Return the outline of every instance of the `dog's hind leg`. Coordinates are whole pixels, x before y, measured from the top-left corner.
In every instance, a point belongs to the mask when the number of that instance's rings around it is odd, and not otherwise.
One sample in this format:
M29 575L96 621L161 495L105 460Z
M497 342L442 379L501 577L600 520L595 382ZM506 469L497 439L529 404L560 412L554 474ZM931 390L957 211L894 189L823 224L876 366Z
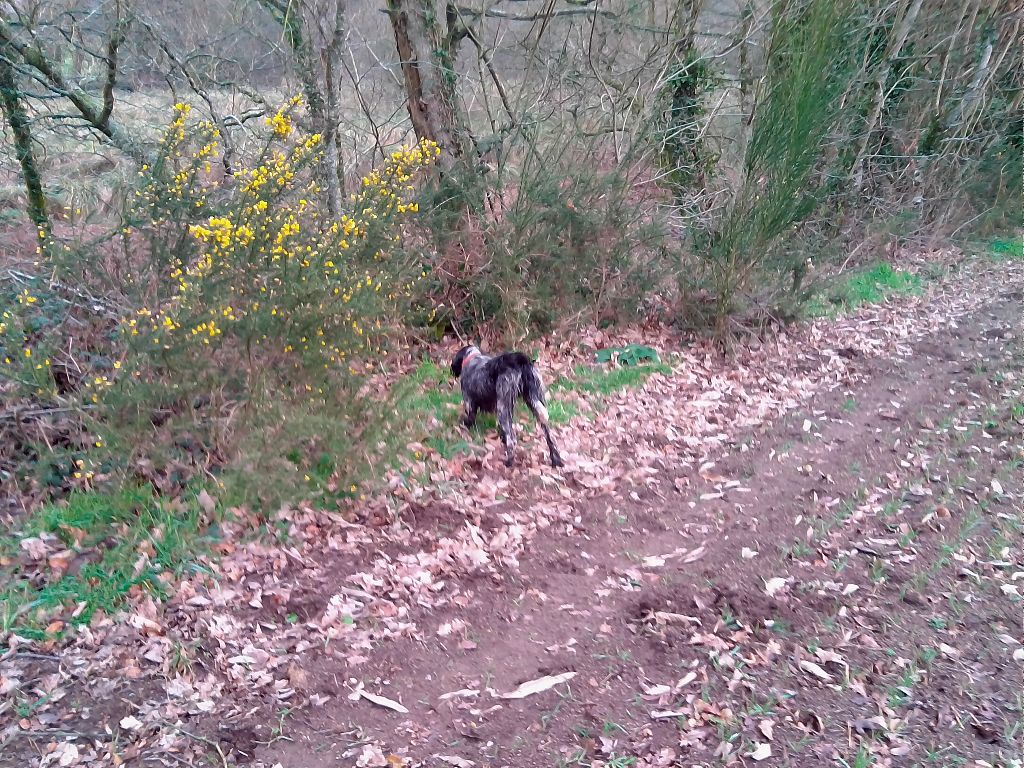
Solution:
M471 405L468 401L464 403L464 411L461 420L463 424L467 429L471 429L475 425L477 414L477 409L475 405Z
M505 465L511 467L514 461L516 446L516 438L513 423L512 409L506 406L506 404L499 402L497 416L498 422L501 429L506 452Z
M516 374L500 376L496 382L497 396L497 419L506 451L505 465L511 467L514 461L516 446L516 439L513 420L515 401L520 385L520 376Z
M564 463L552 437L549 425L549 416L544 402L543 385L538 375L534 372L525 382L524 393L524 399L528 407L542 428L548 449L551 463L553 467L563 467Z
M564 463L557 448L550 431L548 413L546 407L543 402L527 399L527 405L530 410L541 427L548 447L550 460L553 467L563 467Z

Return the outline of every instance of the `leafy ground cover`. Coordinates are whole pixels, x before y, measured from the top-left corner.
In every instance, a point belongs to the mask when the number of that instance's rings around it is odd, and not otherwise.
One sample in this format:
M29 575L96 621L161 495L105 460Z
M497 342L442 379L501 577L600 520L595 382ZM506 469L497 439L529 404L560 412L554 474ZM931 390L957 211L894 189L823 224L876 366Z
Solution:
M440 351L392 390L398 409L423 438L395 430L404 457L383 475L386 488L268 510L232 505L214 487L170 508L147 491L42 509L9 534L2 551L9 605L51 607L38 613L9 609L0 677L3 756L13 765L134 764L333 766L652 766L737 764L901 766L1018 765L1024 637L1020 636L1024 423L1024 275L1019 261L935 253L899 259L937 277L722 355L710 345L671 334L592 332L566 346L547 343L536 351L548 379L568 469L557 473L543 461L542 443L524 423L524 465L506 471L494 430L460 431L454 426L458 405ZM62 584L92 598L88 623L71 630L80 601L59 593ZM331 482L329 457L301 469L323 485Z

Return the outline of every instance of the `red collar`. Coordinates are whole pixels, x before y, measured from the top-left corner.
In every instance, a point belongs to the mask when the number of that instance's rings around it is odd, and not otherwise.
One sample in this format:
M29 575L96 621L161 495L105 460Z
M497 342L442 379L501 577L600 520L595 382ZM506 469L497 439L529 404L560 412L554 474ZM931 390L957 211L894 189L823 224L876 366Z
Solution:
M463 361L463 367L476 355L480 354L479 350L474 350L467 353L467 354Z

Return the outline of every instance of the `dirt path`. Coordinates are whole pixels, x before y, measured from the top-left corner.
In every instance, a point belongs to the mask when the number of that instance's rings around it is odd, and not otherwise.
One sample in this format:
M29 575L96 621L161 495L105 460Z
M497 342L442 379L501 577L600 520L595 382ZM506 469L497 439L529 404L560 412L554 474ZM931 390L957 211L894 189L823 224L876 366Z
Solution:
M98 618L59 646L17 641L0 661L0 694L20 695L0 723L0 765L234 766L308 768L327 766L568 768L740 765L1020 767L1024 678L1024 263L940 261L947 274L924 293L804 326L722 358L708 345L658 338L660 349L677 351L672 373L652 375L642 387L606 397L596 421L580 417L558 433L567 470L546 467L536 440L524 435L525 466L505 470L496 439L470 457L425 458L376 497L343 509L234 510L221 524L218 552L172 584L164 604L140 593L123 615ZM548 675L550 687L522 698L502 696ZM572 351L548 356L547 367L577 365ZM652 340L638 334L602 344ZM273 525L276 538L251 534Z
M1024 565L1021 559L1024 353L1021 287L1011 284L957 324L914 344L904 359L860 359L855 365L860 384L819 393L798 410L743 437L723 458L695 468L660 466L660 486L621 499L609 494L573 503L558 525L533 540L519 567L461 584L447 608L413 615L419 631L385 644L355 671L343 654L319 653L304 671L311 687L329 700L292 715L257 756L263 764L290 766L404 765L557 766L662 766L764 761L767 765L926 765L1001 764L1020 754L1022 687L1021 623ZM500 698L527 680L574 672L555 688L520 700ZM347 697L358 675L368 691L403 702L406 714Z

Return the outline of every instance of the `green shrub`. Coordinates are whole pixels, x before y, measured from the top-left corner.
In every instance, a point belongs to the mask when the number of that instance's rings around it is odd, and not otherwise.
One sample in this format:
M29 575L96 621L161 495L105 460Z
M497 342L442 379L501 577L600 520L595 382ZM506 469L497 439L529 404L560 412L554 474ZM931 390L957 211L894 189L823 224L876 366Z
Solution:
M220 157L219 133L209 121L193 120L191 107L179 103L152 167L144 167L125 222L113 233L75 247L43 248L44 267L60 278L55 284L36 279L28 288L0 286L4 317L0 326L0 353L8 379L45 412L55 408L73 419L75 438L53 462L38 461L46 446L25 445L11 461L37 463L37 472L14 472L31 486L51 484L61 492L92 487L94 478L126 474L176 496L194 476L236 461L243 447L251 454L242 462L262 471L293 446L308 447L311 439L327 433L331 451L352 455L364 413L346 402L355 399L368 365L387 352L388 335L399 331L424 267L399 247L403 225L419 208L412 198L417 175L434 163L439 148L429 142L394 152L364 178L345 215L333 219L321 210L317 176L320 136L299 136L290 117L299 104L294 100L268 120L266 140L251 161L251 170L238 170L232 182L221 182L213 171ZM278 446L251 439L252 430L278 429L283 421L291 429ZM104 311L85 326L67 307L87 315L95 302ZM51 288L59 284L83 286L72 302ZM53 355L61 349L74 349L74 359L58 361ZM116 296L117 305L91 298L96 295ZM73 381L60 382L63 369L74 371ZM341 456L337 467L349 467L348 456Z
M720 333L727 331L729 316L750 310L744 301L752 292L760 295L757 306L772 306L766 299L798 286L803 259L779 266L780 244L814 210L819 200L812 177L821 157L826 138L838 119L838 94L849 73L847 61L850 46L845 34L848 9L843 0L813 0L793 5L776 4L779 16L772 32L762 96L754 111L753 129L744 156L743 179L724 218L707 237L699 237L696 246L703 269L697 275L684 269L679 276L691 322L714 325ZM710 291L710 302L697 302L692 299L701 290Z
M606 323L633 318L649 297L650 289L662 279L664 229L650 202L636 192L635 170L626 159L619 167L599 168L592 155L589 159L580 154L580 144L569 142L566 146L553 143L546 148L532 147L512 183L491 190L499 211L481 221L482 231L465 233L465 246L447 257L431 288L435 302L458 310L448 320L466 334L487 325L498 329L513 343L535 332L546 332L564 322Z

